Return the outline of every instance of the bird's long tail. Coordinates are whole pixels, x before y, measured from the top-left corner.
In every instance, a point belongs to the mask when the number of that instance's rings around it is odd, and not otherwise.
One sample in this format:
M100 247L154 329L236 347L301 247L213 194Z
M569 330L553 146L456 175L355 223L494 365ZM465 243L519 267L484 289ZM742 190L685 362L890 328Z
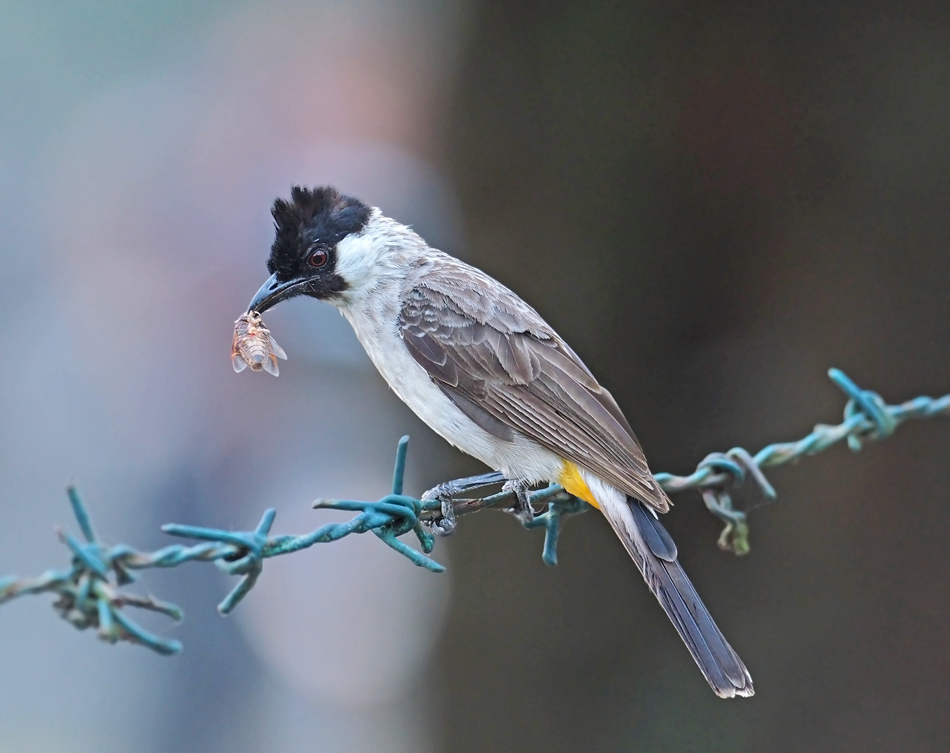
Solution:
M677 549L671 537L653 513L637 500L627 496L622 504L619 492L613 504L604 499L600 506L666 613L673 623L714 692L722 698L753 695L753 683L747 668L723 636L677 559Z

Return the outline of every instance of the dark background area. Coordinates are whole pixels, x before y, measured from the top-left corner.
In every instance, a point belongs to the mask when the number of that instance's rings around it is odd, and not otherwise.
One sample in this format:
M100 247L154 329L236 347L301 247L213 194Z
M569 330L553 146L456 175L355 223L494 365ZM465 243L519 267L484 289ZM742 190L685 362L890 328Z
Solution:
M709 451L799 438L817 421L832 423L841 400L824 375L834 365L893 401L947 391L950 307L950 27L947 8L917 3L556 3L542 5L485 3L480 8L452 103L447 160L459 190L472 261L513 285L549 319L614 394L635 427L654 468L685 473ZM665 521L679 544L682 559L721 627L750 667L758 692L753 699L724 702L712 696L603 520L591 515L568 523L555 572L537 566L539 543L493 515L467 521L452 545L457 556L455 600L438 658L451 714L445 728L446 750L938 751L950 744L945 708L950 700L947 476L950 434L939 422L909 428L854 457L843 447L771 474L780 502L752 514L752 554L740 560L715 549L718 526L695 494L682 494Z
M686 474L709 452L799 439L817 423L838 423L845 400L825 375L833 365L890 402L950 392L950 13L941 3L443 2L432 0L201 3L11 2L0 7L0 300L8 328L7 368L0 372L0 573L36 574L66 561L49 528L69 520L61 488L72 479L85 491L104 536L148 550L170 542L156 531L166 521L248 529L267 505L279 508L275 533L304 532L330 519L308 509L314 497L376 498L385 491L397 436L413 434L407 492L483 469L450 449L399 404L331 308L297 301L268 314L268 324L290 357L278 380L229 371L230 324L265 277L271 202L291 185L333 183L415 227L431 242L486 270L530 301L573 347L623 407L655 470ZM677 495L666 519L689 575L755 680L754 699L716 699L603 518L590 513L565 523L555 570L541 563L542 536L495 512L471 516L434 553L450 572L439 578L409 566L368 536L269 562L255 591L227 622L212 612L231 583L203 564L147 575L142 589L183 604L189 618L181 628L153 627L187 645L175 660L104 644L57 621L42 597L0 609L0 753L7 751L424 751L944 751L950 747L948 621L950 423L939 419L910 425L853 455L844 445L768 474L780 499L750 515L752 553L740 559L715 547L721 526L694 492Z

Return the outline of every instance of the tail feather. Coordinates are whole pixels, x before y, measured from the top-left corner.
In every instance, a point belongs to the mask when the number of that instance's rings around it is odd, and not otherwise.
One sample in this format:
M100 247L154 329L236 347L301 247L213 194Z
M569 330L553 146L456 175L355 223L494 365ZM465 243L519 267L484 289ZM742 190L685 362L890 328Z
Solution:
M677 559L676 547L668 533L656 517L639 501L629 497L624 510L602 508L644 577L650 589L656 596L715 693L722 698L753 695L753 683L748 670L721 633Z

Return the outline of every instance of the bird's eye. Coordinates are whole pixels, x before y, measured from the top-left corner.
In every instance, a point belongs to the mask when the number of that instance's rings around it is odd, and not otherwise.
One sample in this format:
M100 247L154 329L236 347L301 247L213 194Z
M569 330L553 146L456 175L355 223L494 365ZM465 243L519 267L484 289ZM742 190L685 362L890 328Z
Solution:
M312 252L308 258L308 262L310 266L316 269L324 267L329 262L329 255L326 249L318 248Z

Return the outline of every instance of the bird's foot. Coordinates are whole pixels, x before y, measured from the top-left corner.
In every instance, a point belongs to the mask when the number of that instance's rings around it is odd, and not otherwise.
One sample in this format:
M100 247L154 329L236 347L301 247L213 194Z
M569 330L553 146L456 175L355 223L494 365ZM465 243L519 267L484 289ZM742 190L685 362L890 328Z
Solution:
M530 503L529 494L529 485L522 481L518 480L507 480L503 486L503 491L515 494L515 504L511 507L504 510L514 515L523 525L527 526L534 520L535 513Z
M425 522L437 536L447 536L454 532L457 524L455 508L453 497L461 493L503 482L505 477L500 473L494 472L486 474L448 481L438 485L422 494L421 500L423 503L436 501L440 502L440 515Z

